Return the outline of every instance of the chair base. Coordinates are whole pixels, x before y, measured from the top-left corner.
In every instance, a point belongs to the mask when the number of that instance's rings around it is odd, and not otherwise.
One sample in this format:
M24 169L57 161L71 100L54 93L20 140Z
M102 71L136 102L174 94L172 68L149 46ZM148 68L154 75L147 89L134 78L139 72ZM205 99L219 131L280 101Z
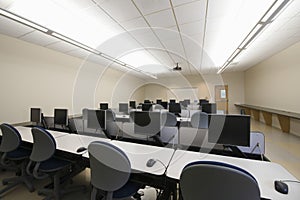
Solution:
M54 176L53 178L52 176L53 184L53 188L51 189L45 188L38 191L38 195L40 195L47 196L43 199L46 200L51 200L49 199L59 200L63 197L62 196L66 195L66 194L78 191L83 191L85 192L87 190L85 186L71 186L68 188L64 188L65 182L64 184L60 184L60 177L58 176Z
M7 185L6 187L1 190L0 191L0 195L1 195L7 192L13 188L20 184L24 184L30 192L34 192L35 190L35 189L32 183L33 178L32 177L27 175L22 175L24 176L8 178L2 180L3 185Z

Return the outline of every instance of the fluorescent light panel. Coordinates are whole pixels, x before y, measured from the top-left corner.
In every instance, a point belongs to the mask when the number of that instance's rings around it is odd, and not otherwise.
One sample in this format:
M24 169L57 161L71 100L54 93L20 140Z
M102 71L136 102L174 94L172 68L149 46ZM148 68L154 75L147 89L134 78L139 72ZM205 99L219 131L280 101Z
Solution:
M24 18L10 12L2 9L0 7L0 14L6 17L23 24L38 30L46 33L48 30L48 29L35 23L28 20Z
M223 72L228 66L241 52L243 50L249 47L249 46L254 40L262 31L268 24L272 22L279 13L285 8L290 1L291 0L275 0L275 1L255 26L245 38L239 46L231 55L217 72L219 74Z

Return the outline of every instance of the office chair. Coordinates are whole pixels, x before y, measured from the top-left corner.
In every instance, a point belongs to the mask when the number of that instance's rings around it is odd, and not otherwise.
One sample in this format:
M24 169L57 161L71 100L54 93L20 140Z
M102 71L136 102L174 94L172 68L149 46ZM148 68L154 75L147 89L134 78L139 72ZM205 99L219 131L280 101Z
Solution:
M170 112L163 112L161 116L162 124L163 126L167 126L172 127L176 126L177 122L177 119L175 114Z
M30 157L30 161L27 166L26 170L28 174L32 174L36 179L44 179L50 176L53 182L53 189L43 189L38 192L40 195L44 195L48 196L44 199L52 199L59 200L65 194L76 191L80 190L84 190L85 188L81 186L74 187L62 190L61 185L61 177L66 174L70 173L72 164L70 161L65 160L54 157L56 149L56 144L55 140L49 132L39 127L35 127L31 129L33 137L33 148Z
M208 128L208 114L204 112L198 111L199 112L195 112L191 117L191 124L193 128L209 129Z
M212 161L199 161L188 164L184 169L181 174L180 179L180 187L183 199L188 200L208 199L213 200L227 199L234 200L260 200L260 191L257 183L255 179L251 174L244 170L238 167L224 163Z
M0 152L2 152L1 159L1 164L3 168L15 168L20 174L20 176L13 177L11 178L7 178L2 180L3 185L8 185L0 191L0 195L8 191L19 184L25 184L25 185L31 193L34 191L34 187L31 181L33 179L26 172L26 165L31 152L32 151L22 148L21 145L22 141L20 133L12 126L8 124L1 124L0 126L2 133L2 138L0 148Z
M93 187L91 195L91 200L96 200L97 195L102 193L105 200L111 200L114 198L123 198L133 196L142 186L141 184L133 182L129 180L131 172L131 165L129 160L125 153L122 150L115 146L105 142L97 141L89 144L88 148L90 164L91 174L91 183Z

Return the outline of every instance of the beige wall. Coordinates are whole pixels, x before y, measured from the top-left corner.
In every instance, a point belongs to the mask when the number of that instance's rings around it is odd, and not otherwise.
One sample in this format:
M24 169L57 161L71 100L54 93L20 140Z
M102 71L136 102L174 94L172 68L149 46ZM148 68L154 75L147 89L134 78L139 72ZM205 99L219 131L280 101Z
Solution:
M300 81L299 77L300 73L300 69L299 65L300 61L300 42L273 56L266 60L251 68L245 72L245 102L248 104L261 106L266 107L293 112L300 113L300 91L299 89ZM291 132L300 135L299 120L291 120ZM274 125L278 127L278 123L276 123L276 120L272 120L275 121Z
M83 62L83 60L42 47L13 38L2 35L0 35L0 59L1 63L0 70L0 87L1 91L0 118L0 122L17 123L29 120L29 111L30 107L40 107L45 115L53 116L53 109L56 107L69 109L69 114L75 114L80 113L83 107L96 107L100 101L113 99L113 92L109 92L112 88L118 92L128 93L141 85L144 80L128 75L116 70L110 69L105 70L105 68L97 64L87 62ZM123 95L119 95L117 101L128 101ZM116 87L117 83L126 81L127 85L123 83L122 87ZM107 87L102 90L102 86Z

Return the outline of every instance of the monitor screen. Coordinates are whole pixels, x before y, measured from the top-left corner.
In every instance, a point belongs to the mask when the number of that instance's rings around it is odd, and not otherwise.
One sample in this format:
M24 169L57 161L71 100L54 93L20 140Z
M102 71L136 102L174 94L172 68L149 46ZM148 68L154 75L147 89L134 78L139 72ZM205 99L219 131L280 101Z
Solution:
M187 105L191 104L190 103L190 99L184 99L184 103L186 106L187 108Z
M142 111L150 111L152 107L152 104L150 103L145 103L143 104L142 105Z
M131 108L135 109L136 107L136 101L130 101L129 104L130 108Z
M213 143L226 145L243 146L250 146L250 116L246 115L218 115L214 114L216 115L209 115L209 121L208 138L208 142Z
M128 103L119 103L119 112L121 112L127 114L128 112L128 108L129 110L128 105Z
M208 100L204 99L199 99L199 103L202 107L203 104L208 104L210 102Z
M161 104L162 100L163 99L157 99L156 102L156 104Z
M66 109L54 109L54 124L61 125L66 125L67 127L68 123L68 110Z
M104 110L88 110L87 117L87 128L96 129L106 129L106 111Z
M108 108L108 103L100 103L100 109L103 110L107 110Z
M134 133L137 134L143 135L152 136L156 135L160 133L160 112L149 112L138 111L134 112Z
M145 102L143 103L151 103L151 101L147 99L143 101Z
M171 99L169 100L170 104L172 103L176 103L176 100L175 99Z
M216 104L214 103L209 103L205 104L202 104L201 108L202 106L202 112L210 113L211 114L215 114L216 112Z
M169 112L177 114L181 113L181 105L178 103L170 103L169 106Z
M39 108L31 108L30 115L30 121L33 122L37 123L41 123L41 109Z
M164 109L167 109L168 107L168 102L166 101L162 101L160 105L163 106Z

